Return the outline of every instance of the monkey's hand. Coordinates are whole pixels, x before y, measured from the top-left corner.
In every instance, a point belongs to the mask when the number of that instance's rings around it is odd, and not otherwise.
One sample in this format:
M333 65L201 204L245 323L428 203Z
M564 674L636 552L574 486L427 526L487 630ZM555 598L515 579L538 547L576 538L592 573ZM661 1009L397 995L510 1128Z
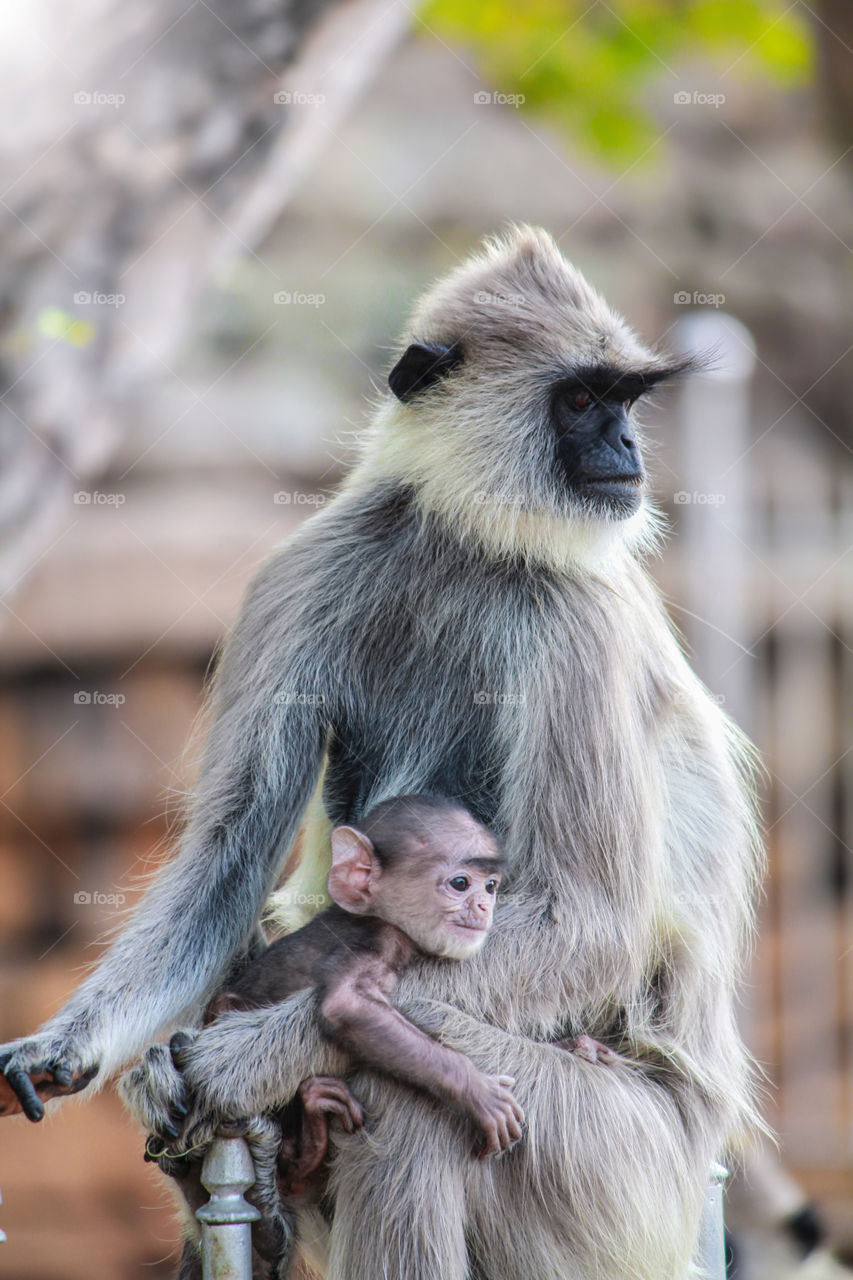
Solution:
M587 1035L575 1037L555 1042L557 1047L572 1053L576 1056L592 1063L600 1063L606 1065L612 1065L620 1061L620 1056L616 1051Z
M122 1076L118 1084L118 1090L127 1107L145 1130L159 1140L159 1144L148 1147L151 1153L164 1151L166 1142L180 1138L189 1109L189 1094L181 1069L182 1054L191 1043L196 1033L191 1031L180 1031L173 1035L168 1045L158 1044L151 1046L139 1062Z
M30 1121L37 1122L43 1118L45 1110L44 1103L54 1097L71 1095L85 1088L98 1075L99 1063L87 1058L79 1040L72 1036L58 1036L46 1032L0 1046L0 1117L23 1113Z
M507 1076L489 1076L475 1069L468 1087L464 1101L465 1109L482 1135L475 1151L479 1157L484 1158L502 1153L521 1139L524 1113L511 1091L511 1086L515 1083L514 1078Z

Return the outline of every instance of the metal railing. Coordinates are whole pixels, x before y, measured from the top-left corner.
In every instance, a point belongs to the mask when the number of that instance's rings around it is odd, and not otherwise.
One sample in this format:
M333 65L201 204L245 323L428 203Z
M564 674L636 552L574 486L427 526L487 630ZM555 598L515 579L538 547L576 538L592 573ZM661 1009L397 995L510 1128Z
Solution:
M210 1200L196 1212L201 1225L203 1280L252 1280L252 1258L251 1225L261 1217L258 1210L246 1201L243 1194L254 1184L254 1169L248 1144L242 1137L220 1136L214 1140L205 1158L202 1171L202 1183L210 1193ZM696 1260L703 1280L726 1280L723 1205L723 1189L728 1173L721 1165L712 1166L698 1242Z

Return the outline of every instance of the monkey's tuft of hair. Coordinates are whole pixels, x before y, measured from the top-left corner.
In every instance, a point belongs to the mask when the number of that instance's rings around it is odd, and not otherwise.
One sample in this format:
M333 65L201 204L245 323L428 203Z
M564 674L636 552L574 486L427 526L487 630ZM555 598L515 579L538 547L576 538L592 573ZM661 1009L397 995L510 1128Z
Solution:
M440 847L445 833L448 829L457 835L460 821L470 825L473 833L486 836L495 849L495 869L501 868L504 863L500 843L496 834L478 822L461 803L439 795L419 794L395 796L374 805L359 821L359 827L372 842L377 859L383 869L390 869L414 852Z

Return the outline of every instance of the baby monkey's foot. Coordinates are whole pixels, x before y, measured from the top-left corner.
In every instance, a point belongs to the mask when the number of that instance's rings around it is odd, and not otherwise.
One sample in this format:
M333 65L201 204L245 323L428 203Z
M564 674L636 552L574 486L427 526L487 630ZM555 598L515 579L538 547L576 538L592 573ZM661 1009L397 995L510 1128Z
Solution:
M557 1042L557 1047L573 1053L577 1056L589 1062L611 1065L619 1061L619 1055L612 1049L588 1035L583 1035L576 1037L569 1038Z

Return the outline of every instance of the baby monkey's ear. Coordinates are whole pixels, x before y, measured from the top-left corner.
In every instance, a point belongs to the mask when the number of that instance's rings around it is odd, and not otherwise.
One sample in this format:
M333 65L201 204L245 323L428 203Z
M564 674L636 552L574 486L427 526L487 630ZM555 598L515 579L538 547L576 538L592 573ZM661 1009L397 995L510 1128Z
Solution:
M364 833L351 826L341 826L333 829L331 837L332 863L328 881L328 891L333 900L346 911L358 914L368 914L372 908L376 882L381 870L372 842Z

